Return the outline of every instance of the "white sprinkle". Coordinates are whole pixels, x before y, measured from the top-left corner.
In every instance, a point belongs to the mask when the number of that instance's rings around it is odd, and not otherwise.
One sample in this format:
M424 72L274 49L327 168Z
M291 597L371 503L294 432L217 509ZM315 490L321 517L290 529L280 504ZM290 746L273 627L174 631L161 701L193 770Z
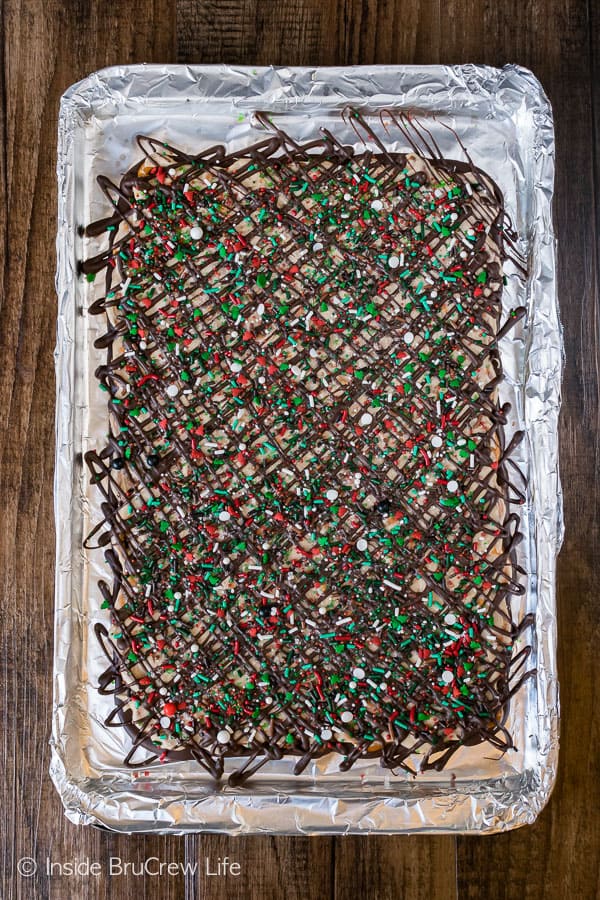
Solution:
M361 667L355 667L352 673L354 678L360 680L364 678L366 673L365 672Z
M177 599L181 599L182 595L180 592L175 592L173 595L174 598Z
M241 371L242 369L242 364L238 362L232 362L230 366L232 371L237 373Z
M231 735L227 730L223 729L217 733L217 742L221 744L225 744L229 743Z
M469 466L470 468L474 468L474 454L470 454L469 461Z
M366 550L368 546L368 542L363 538L362 538L358 540L356 544L356 548L360 551L362 551Z
M448 492L453 493L457 492L459 487L458 482L455 480L450 480L447 485L447 488Z
M315 348L311 348L309 352L309 353L312 358L316 358L318 355L318 353L316 349Z
M342 713L341 718L342 722L347 723L351 722L353 719L353 714L351 711L347 710Z
M414 340L414 336L412 332L409 331L404 334L404 342L409 345L412 344L413 340Z
M384 579L383 584L395 590L400 591L402 590L402 587L388 580Z
M224 510L219 513L219 520L223 522L228 521L231 517L229 512L225 510Z
M200 240L204 234L203 229L199 226L195 226L190 229L190 237L194 240Z
M141 350L146 349L147 345L145 341L144 342L143 340L139 342L139 346Z
M358 423L362 426L367 426L372 423L373 419L372 415L370 413L366 412L361 417Z
M393 255L388 258L388 264L391 269L396 269L400 265L400 261L398 257L394 255Z
M313 251L317 252L323 249L323 245L321 242L317 242L313 244Z
M326 492L326 498L331 501L333 501L337 499L339 495L338 496L338 491L334 489L331 489Z
M326 728L325 728L321 731L320 736L323 741L328 741L332 738L333 734L333 733L330 729Z
M170 717L166 716L162 716L159 721L161 727L165 729L169 727L171 723Z
M446 624L450 625L450 626L455 624L457 620L456 616L452 613L448 613L445 617L444 620Z
M166 389L166 392L169 397L173 398L177 396L179 392L179 388L176 385L172 384L173 385L169 385Z
M431 445L435 448L439 448L443 446L443 440L440 436L436 435L434 435L431 440Z
M454 680L454 676L452 672L448 670L445 670L442 674L441 678L442 680L445 684L449 684L453 682Z
M197 643L193 643L190 647L190 651L194 653L194 652L198 652L199 648L199 646Z
M381 200L377 199L376 199L371 202L371 208L376 211L380 211L383 207L383 204Z

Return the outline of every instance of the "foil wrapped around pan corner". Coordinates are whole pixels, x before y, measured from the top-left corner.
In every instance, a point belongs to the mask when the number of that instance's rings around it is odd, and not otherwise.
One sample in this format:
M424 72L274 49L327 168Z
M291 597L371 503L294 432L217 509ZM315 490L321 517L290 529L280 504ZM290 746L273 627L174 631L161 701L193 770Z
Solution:
M539 83L529 71L516 66L385 66L342 68L259 68L143 65L115 67L97 72L70 88L62 98L59 122L57 272L59 307L55 360L57 376L55 506L57 543L53 721L51 775L71 822L95 824L123 832L327 833L496 832L532 822L548 800L555 779L558 748L558 690L556 664L555 563L563 531L557 436L563 349L555 286L555 251L551 209L554 174L554 138L551 109ZM94 522L97 502L82 462L83 455L105 431L106 408L99 399L93 375L100 358L93 344L99 326L89 315L89 287L77 270L83 251L82 226L107 212L95 179L100 172L116 179L140 157L134 138L140 131L191 151L219 143L233 149L250 143L259 137L254 112L265 111L279 118L298 141L312 138L348 105L373 113L392 108L426 118L442 148L450 146L450 126L477 165L499 184L529 270L526 278L508 277L505 293L506 310L525 305L527 321L499 342L506 384L517 427L527 433L515 460L528 476L527 504L521 511L528 578L518 615L536 614L532 658L537 672L511 700L510 720L518 749L502 756L481 748L463 748L447 769L410 776L381 769L376 760L363 759L346 773L327 757L314 760L301 777L294 777L292 759L273 761L243 788L218 786L192 763L180 762L133 770L123 765L128 739L123 729L107 729L103 723L113 702L96 691L104 660L93 634L95 623L107 621L95 587L104 567L101 552L84 549L84 540ZM342 139L355 144L358 136L348 127Z

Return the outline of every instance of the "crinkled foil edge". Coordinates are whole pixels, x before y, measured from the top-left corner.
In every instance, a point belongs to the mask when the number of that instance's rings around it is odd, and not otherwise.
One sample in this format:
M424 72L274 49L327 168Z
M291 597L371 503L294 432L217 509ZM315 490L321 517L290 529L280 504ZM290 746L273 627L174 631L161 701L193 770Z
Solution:
M555 563L563 535L562 498L558 467L558 424L563 348L555 285L555 241L552 223L552 197L554 178L554 137L551 107L537 79L527 70L513 65L499 69L469 65L448 67L360 67L341 69L254 69L239 67L132 66L101 70L70 88L62 98L59 119L57 269L58 317L56 351L56 459L54 485L56 536L54 695L50 772L70 822L98 825L122 832L186 833L191 831L278 834L498 832L533 822L549 798L557 772L559 701L556 667ZM419 788L398 797L361 791L339 797L280 790L271 794L221 792L199 798L187 795L183 784L177 794L172 784L161 794L159 786L140 794L70 771L69 747L76 739L66 721L70 672L77 664L75 647L85 646L85 616L79 591L74 588L73 570L81 550L73 537L71 511L78 498L74 461L74 421L76 349L74 340L76 305L75 233L73 225L74 135L81 122L82 109L92 110L115 95L159 95L165 83L172 92L174 83L199 95L215 88L238 98L271 91L273 97L297 98L309 94L316 78L327 82L340 103L364 103L378 94L378 74L397 75L397 106L414 105L418 90L407 97L402 78L422 79L439 101L446 91L465 92L494 101L501 90L504 96L527 96L534 120L533 188L528 289L527 367L523 400L530 454L530 488L535 548L537 598L535 636L537 661L538 745L536 766L526 772L518 787L509 789L503 779L482 789L457 786L448 792Z

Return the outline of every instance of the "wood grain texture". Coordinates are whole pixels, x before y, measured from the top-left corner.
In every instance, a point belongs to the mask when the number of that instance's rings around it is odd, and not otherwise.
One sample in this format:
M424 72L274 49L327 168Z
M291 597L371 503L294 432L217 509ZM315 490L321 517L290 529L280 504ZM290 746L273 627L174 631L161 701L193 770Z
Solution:
M123 61L161 60L174 57L174 16L169 4L139 0L118 6L101 2L65 2L61 0L7 0L2 7L2 43L5 121L2 136L3 234L9 237L2 273L0 400L0 492L3 512L0 545L2 644L0 655L0 686L10 725L3 729L0 834L3 861L0 873L0 896L3 900L45 898L118 896L109 878L49 877L45 874L46 856L65 862L89 858L107 867L110 855L139 863L153 854L165 859L180 842L161 838L125 838L71 825L63 815L62 806L48 776L51 697L54 543L52 500L54 391L53 366L56 314L54 241L56 230L56 134L59 97L69 85L99 67ZM146 879L143 896L173 899L184 896L183 877L171 880ZM34 857L40 869L34 878L19 878L14 865L21 856ZM118 879L124 890L131 891L133 879Z
M244 837L230 838L218 835L187 837L188 857L197 863L196 875L188 882L186 897L195 900L201 898L212 900L281 900L325 900L333 896L333 866L332 841L326 838L290 837ZM216 876L218 861L226 859L240 863L240 875Z
M600 665L594 652L599 636L600 609L593 585L598 563L599 446L598 243L600 180L597 148L600 137L600 11L594 0L302 0L129 0L121 6L97 0L5 0L2 10L0 130L0 316L0 491L4 513L0 538L1 617L0 686L10 725L2 733L3 776L0 780L0 897L4 900L77 897L89 898L200 898L335 898L465 900L552 900L600 898L600 824L599 717L595 691ZM56 311L54 288L55 182L55 140L58 99L68 85L93 70L116 62L175 61L200 63L299 64L518 62L535 70L554 105L558 145L555 217L559 241L559 285L567 355L561 440L567 535L559 567L559 663L562 709L560 776L550 803L534 826L495 837L301 838L125 837L70 825L47 775L50 721L54 539L52 517L53 424L52 356ZM149 857L198 864L196 875L170 877L50 878L43 874L47 855L63 862L88 858L107 870L111 856L138 866ZM226 857L240 862L242 876L219 879L206 875L205 861ZM18 878L14 865L20 856L33 856L42 869L34 879Z
M335 900L355 900L362 897L377 900L421 900L426 897L435 900L453 900L456 896L456 876L455 839L445 836L424 836L408 835L399 837L386 836L370 837L351 836L337 839L335 849Z

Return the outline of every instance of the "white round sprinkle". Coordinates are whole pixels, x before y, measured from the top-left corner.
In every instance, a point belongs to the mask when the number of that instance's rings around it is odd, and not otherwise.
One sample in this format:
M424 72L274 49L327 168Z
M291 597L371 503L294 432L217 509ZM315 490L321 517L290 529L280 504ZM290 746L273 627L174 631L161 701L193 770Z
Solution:
M362 538L358 540L356 544L356 548L360 551L362 551L366 550L368 546L368 542L363 538Z
M338 496L338 491L334 489L331 489L326 492L326 498L331 501L337 500Z
M141 340L139 343L139 346L141 350L146 349L147 345L145 341Z
M352 198L351 194L347 193L344 194L344 199L347 201L351 200Z
M170 718L167 716L162 716L159 721L162 728L167 728L170 726L171 722Z
M234 372L240 372L242 369L242 364L238 362L235 362L231 363L231 370Z
M316 358L318 356L318 352L315 348L311 348L309 352L309 353L312 358Z
M388 264L391 269L394 269L398 267L400 263L400 261L398 257L394 255L391 255L388 260Z
M166 392L169 397L173 398L177 396L179 392L179 388L176 385L172 384L166 388Z
M228 521L231 517L229 512L225 510L224 510L219 513L219 520L223 522Z
M439 436L438 435L434 435L431 439L431 443L432 447L437 448L439 448L443 446L443 439Z
M355 667L352 673L354 678L360 680L364 678L366 673L365 674L365 670L360 667Z
M372 423L373 419L372 415L370 413L366 412L361 417L358 423L362 426L366 426Z
M238 446L241 451L245 450L246 449L246 445L244 442L240 442Z
M326 728L325 728L321 731L320 736L323 741L328 741L332 738L333 734L333 733L330 729Z
M199 648L199 646L197 643L193 643L190 647L191 652L198 652Z
M342 722L347 723L351 722L353 719L353 714L351 711L347 710L341 714L341 718Z
M376 199L371 202L371 208L376 211L380 211L383 207L383 204L381 200L377 199Z
M230 739L230 734L227 730L223 729L217 733L217 742L221 744L225 744L229 743Z
M264 701L267 706L268 705L272 704L273 700L273 698L269 696L268 696L264 698Z
M181 599L182 595L180 592L175 592L173 595L174 598L177 599Z
M450 480L447 485L447 489L449 493L454 493L458 491L459 486L457 481L455 480Z
M413 342L414 338L414 337L413 333L409 331L404 334L404 342L409 345Z
M445 670L442 674L441 678L444 683L449 684L453 682L454 680L454 675L451 671L447 670Z
M353 690L357 687L357 685L355 681L350 681L349 683L349 687L352 691Z
M313 251L317 252L323 249L323 245L321 242L317 242L313 244Z
M198 240L202 238L203 234L203 229L199 226L195 226L190 229L190 237L194 240Z
M449 625L453 625L455 624L457 620L456 616L452 613L448 613L445 617L444 619L445 623Z

